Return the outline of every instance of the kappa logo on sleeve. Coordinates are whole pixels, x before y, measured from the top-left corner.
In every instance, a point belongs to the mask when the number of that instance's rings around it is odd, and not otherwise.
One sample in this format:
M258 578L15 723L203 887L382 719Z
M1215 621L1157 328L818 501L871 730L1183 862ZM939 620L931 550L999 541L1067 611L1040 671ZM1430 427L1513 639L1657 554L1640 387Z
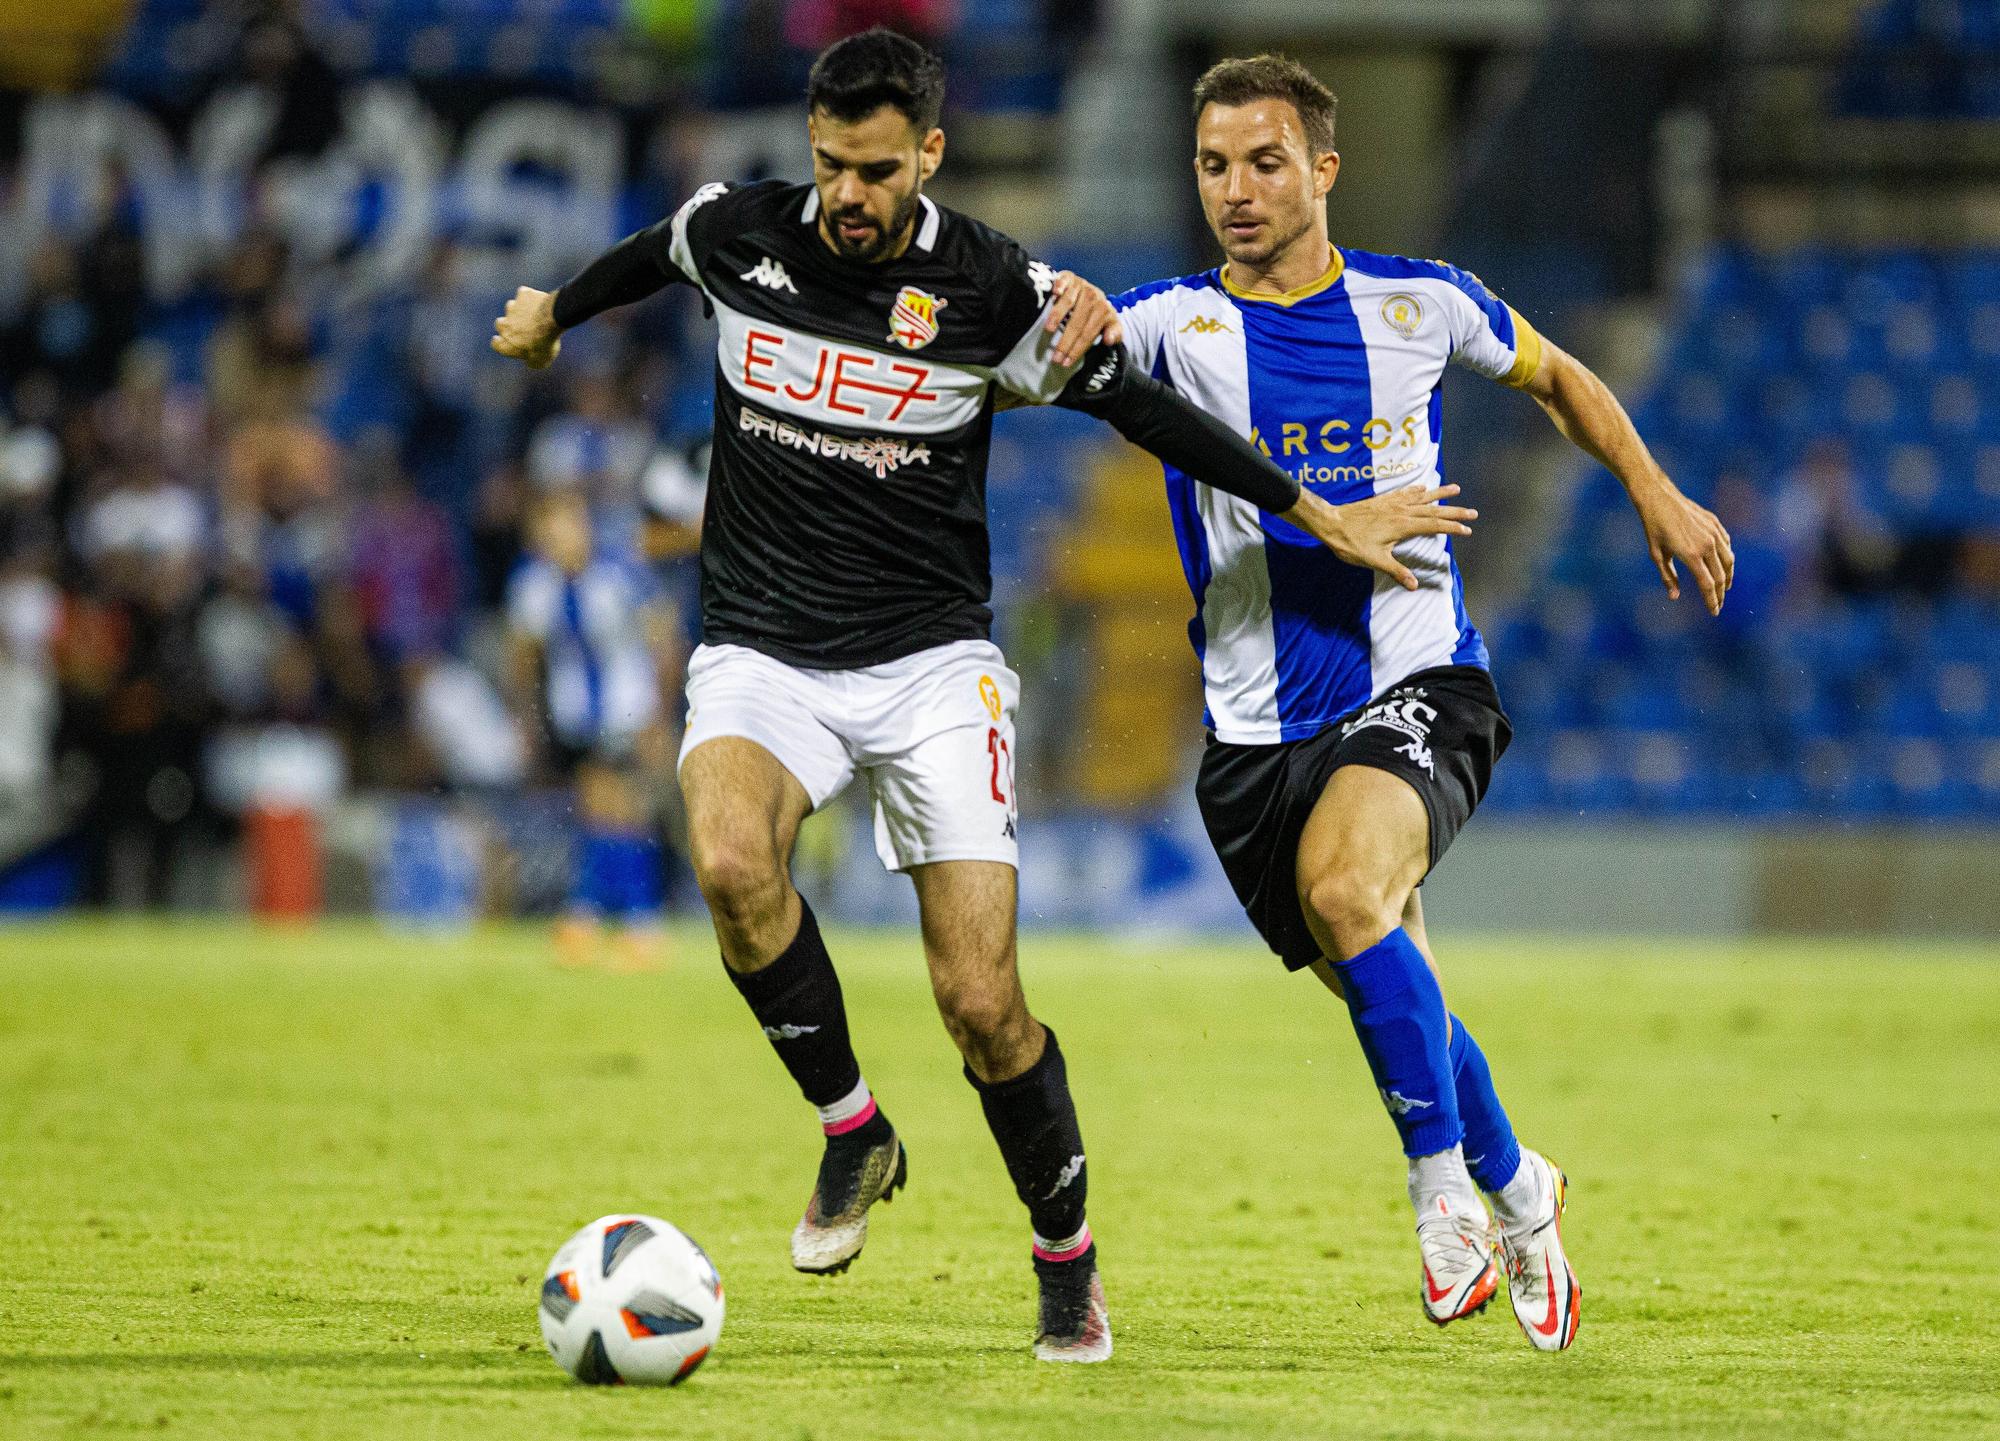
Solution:
M1039 260L1030 260L1027 269L1027 275L1036 292L1036 299L1038 307L1046 305L1054 287L1056 274L1050 266Z

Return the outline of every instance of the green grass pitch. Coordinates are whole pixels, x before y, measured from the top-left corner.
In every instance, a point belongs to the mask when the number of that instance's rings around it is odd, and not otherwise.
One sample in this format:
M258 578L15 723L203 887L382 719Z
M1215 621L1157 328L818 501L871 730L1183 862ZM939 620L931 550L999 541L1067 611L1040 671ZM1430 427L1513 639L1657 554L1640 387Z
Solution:
M1100 1368L1034 1364L1026 1225L928 998L913 934L835 934L864 1069L909 1143L913 1176L846 1277L808 1280L789 1271L785 1240L810 1187L818 1133L696 930L681 931L674 970L645 978L554 971L541 933L520 928L440 940L338 926L300 934L243 927L73 924L0 933L0 1437L768 1438L1571 1437L2000 1436L2000 955L1988 947L1441 939L1451 1000L1480 1036L1522 1136L1563 1162L1574 1182L1567 1234L1586 1290L1579 1345L1561 1357L1531 1353L1504 1304L1440 1333L1423 1321L1400 1159L1341 1012L1309 977L1285 977L1253 942L1031 937L1022 961L1032 1005L1061 1032L1082 1114L1118 1354ZM675 1391L580 1388L543 1354L534 1314L540 1268L573 1226L619 1208L663 1213L707 1247L727 1282L728 1324L710 1364Z

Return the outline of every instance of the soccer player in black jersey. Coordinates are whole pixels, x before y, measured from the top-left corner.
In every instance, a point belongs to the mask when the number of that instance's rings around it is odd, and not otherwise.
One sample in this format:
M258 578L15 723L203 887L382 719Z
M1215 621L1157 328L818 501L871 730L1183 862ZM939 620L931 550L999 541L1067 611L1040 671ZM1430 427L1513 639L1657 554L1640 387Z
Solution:
M1004 235L933 203L922 191L943 157L941 63L916 43L880 29L834 44L815 62L807 94L814 183L705 184L671 218L626 238L552 295L523 287L496 324L495 349L539 367L554 359L562 330L679 281L697 286L719 322L715 433L702 546L703 643L688 666L689 713L680 763L693 861L729 973L821 1122L826 1138L815 1190L791 1241L794 1266L811 1273L843 1271L863 1247L869 1208L905 1183L906 1150L864 1081L850 1043L839 983L813 915L788 878L799 824L861 773L870 784L883 863L913 877L934 995L1030 1221L1041 1297L1035 1355L1050 1361L1102 1361L1112 1342L1085 1205L1085 1154L1056 1036L1028 1012L1015 966L1016 855L1012 741L1018 681L992 643L984 474L995 398L1062 405L1096 415L1166 461L1288 519L1335 548L1352 547L1354 525L1230 430L1130 366L1101 291L1061 279ZM1447 529L1443 507L1408 506L1390 539Z

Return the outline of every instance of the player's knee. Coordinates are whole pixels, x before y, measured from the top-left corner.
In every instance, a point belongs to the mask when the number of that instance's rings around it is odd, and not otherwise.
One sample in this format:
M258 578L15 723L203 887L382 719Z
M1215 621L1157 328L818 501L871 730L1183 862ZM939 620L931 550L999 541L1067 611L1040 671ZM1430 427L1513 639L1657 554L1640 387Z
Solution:
M1340 953L1335 959L1346 959L1363 951L1400 925L1404 896L1387 880L1352 868L1336 867L1308 883L1300 897L1308 912L1317 919L1323 932L1330 935Z
M965 986L939 997L940 1014L955 1044L969 1058L986 1054L1005 1044L1021 1018L1017 1013L1022 1010L1017 997L1001 987Z
M695 845L691 859L697 883L711 911L726 925L739 928L753 926L784 901L785 883L782 869L768 848L724 840Z

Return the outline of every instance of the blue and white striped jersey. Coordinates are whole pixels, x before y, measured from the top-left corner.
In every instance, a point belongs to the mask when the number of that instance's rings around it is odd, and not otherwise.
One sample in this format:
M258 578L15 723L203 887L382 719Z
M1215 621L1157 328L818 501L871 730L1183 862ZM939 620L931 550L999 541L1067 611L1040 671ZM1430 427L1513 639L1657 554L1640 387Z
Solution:
M1440 485L1441 377L1448 361L1518 387L1540 364L1542 342L1532 327L1467 272L1443 263L1335 249L1321 279L1281 296L1241 292L1220 269L1143 286L1117 297L1128 345L1138 364L1247 436L1320 496L1337 505L1409 485ZM1423 537L1397 547L1397 555L1421 581L1416 592L1340 560L1296 527L1169 468L1166 485L1183 567L1197 607L1189 633L1203 668L1208 724L1224 742L1257 744L1307 738L1417 671L1444 664L1487 665L1487 648L1467 616L1448 536Z
M661 705L655 660L645 634L645 614L654 597L652 582L638 567L599 555L580 575L569 576L544 558L527 558L510 580L507 604L509 626L544 647L550 722L559 739L577 747L623 744L659 717Z

